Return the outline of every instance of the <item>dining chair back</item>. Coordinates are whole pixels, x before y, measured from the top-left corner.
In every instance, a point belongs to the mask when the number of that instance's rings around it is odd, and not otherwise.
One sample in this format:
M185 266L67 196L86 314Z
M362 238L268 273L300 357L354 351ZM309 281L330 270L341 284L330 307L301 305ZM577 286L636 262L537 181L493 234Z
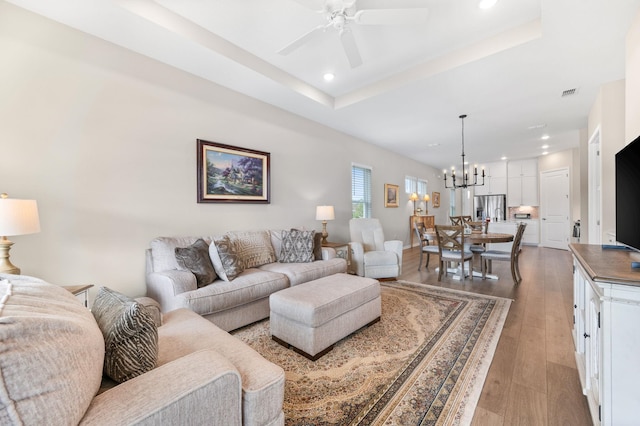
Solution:
M511 251L488 250L481 254L481 263L483 279L485 279L487 270L490 270L492 265L492 261L496 260L501 261L510 261L511 272L513 281L517 285L523 280L519 270L519 258L521 250L523 235L526 228L526 223L519 223L512 246Z
M462 279L466 278L465 269L465 263L473 258L473 253L465 248L464 226L455 226L435 225L439 252L440 257L439 262L439 270L438 281L441 281L443 271L445 275L448 273L447 266L448 262L457 262L460 266ZM469 272L469 276L473 277L470 265Z
M431 254L439 254L439 249L437 245L431 245L429 240L425 236L426 229L423 223L419 222L414 222L414 231L420 242L420 258L418 268L418 270L421 270L422 260L425 253L427 257L425 266L428 271L428 267Z

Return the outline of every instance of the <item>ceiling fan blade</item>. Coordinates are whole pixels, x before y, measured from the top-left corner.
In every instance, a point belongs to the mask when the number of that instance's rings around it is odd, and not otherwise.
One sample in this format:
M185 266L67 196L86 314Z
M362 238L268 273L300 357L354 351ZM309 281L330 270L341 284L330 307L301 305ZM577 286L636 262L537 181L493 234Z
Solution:
M424 8L414 8L410 9L368 9L360 10L354 15L354 20L357 24L364 25L415 25L425 23L428 15L428 9Z
M276 53L278 53L285 56L297 49L309 41L313 38L318 34L324 31L327 27L327 25L321 25L304 34L283 48Z
M341 42L348 60L352 68L356 68L362 64L362 60L352 32L348 30L343 30L340 35Z

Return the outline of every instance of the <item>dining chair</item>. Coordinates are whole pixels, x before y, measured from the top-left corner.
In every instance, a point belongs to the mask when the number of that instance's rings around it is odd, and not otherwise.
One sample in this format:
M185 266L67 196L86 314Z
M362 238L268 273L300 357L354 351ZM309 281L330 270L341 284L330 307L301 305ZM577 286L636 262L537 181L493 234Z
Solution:
M425 252L427 257L425 267L428 271L428 267L431 254L439 254L439 249L437 245L431 245L429 240L425 236L425 229L423 224L419 222L414 222L414 231L420 241L420 248L421 248L419 261L418 270L421 270L423 255Z
M467 224L471 229L475 233L482 233L485 223L481 221L468 221ZM486 245L484 244L474 243L469 246L469 250L476 255L478 255L486 251ZM463 220L464 222L464 217Z
M461 226L463 225L462 216L450 216L451 225L454 226Z
M453 226L435 225L439 252L439 270L438 281L441 281L443 270L446 276L448 272L447 265L450 262L457 262L460 266L463 281L466 277L464 264L473 258L473 253L465 248L464 226ZM469 275L473 279L472 265L469 266Z
M511 271L513 280L516 285L520 283L522 279L519 269L519 256L521 251L522 237L526 227L526 223L520 223L518 226L511 251L488 250L480 255L481 259L482 275L483 279L486 279L486 273L488 269L490 270L492 265L492 261L496 260L501 261L510 261Z

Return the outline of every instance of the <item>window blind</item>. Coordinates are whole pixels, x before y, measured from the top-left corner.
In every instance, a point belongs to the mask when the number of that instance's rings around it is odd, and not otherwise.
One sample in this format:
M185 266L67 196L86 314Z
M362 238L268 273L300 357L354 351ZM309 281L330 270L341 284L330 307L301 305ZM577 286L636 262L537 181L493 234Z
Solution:
M371 168L353 165L352 168L352 218L371 218Z

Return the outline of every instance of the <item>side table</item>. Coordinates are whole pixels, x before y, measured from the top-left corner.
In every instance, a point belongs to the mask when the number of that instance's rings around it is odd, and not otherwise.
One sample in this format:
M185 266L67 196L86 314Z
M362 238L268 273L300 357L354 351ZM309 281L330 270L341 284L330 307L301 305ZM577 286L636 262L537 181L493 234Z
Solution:
M76 298L82 302L85 307L89 308L89 289L93 287L92 283L87 285L63 286L61 287L72 293Z
M324 242L321 247L329 247L335 249L337 257L344 258L347 262L347 272L351 274L351 267L350 269L351 264L350 247L349 243L331 242Z

